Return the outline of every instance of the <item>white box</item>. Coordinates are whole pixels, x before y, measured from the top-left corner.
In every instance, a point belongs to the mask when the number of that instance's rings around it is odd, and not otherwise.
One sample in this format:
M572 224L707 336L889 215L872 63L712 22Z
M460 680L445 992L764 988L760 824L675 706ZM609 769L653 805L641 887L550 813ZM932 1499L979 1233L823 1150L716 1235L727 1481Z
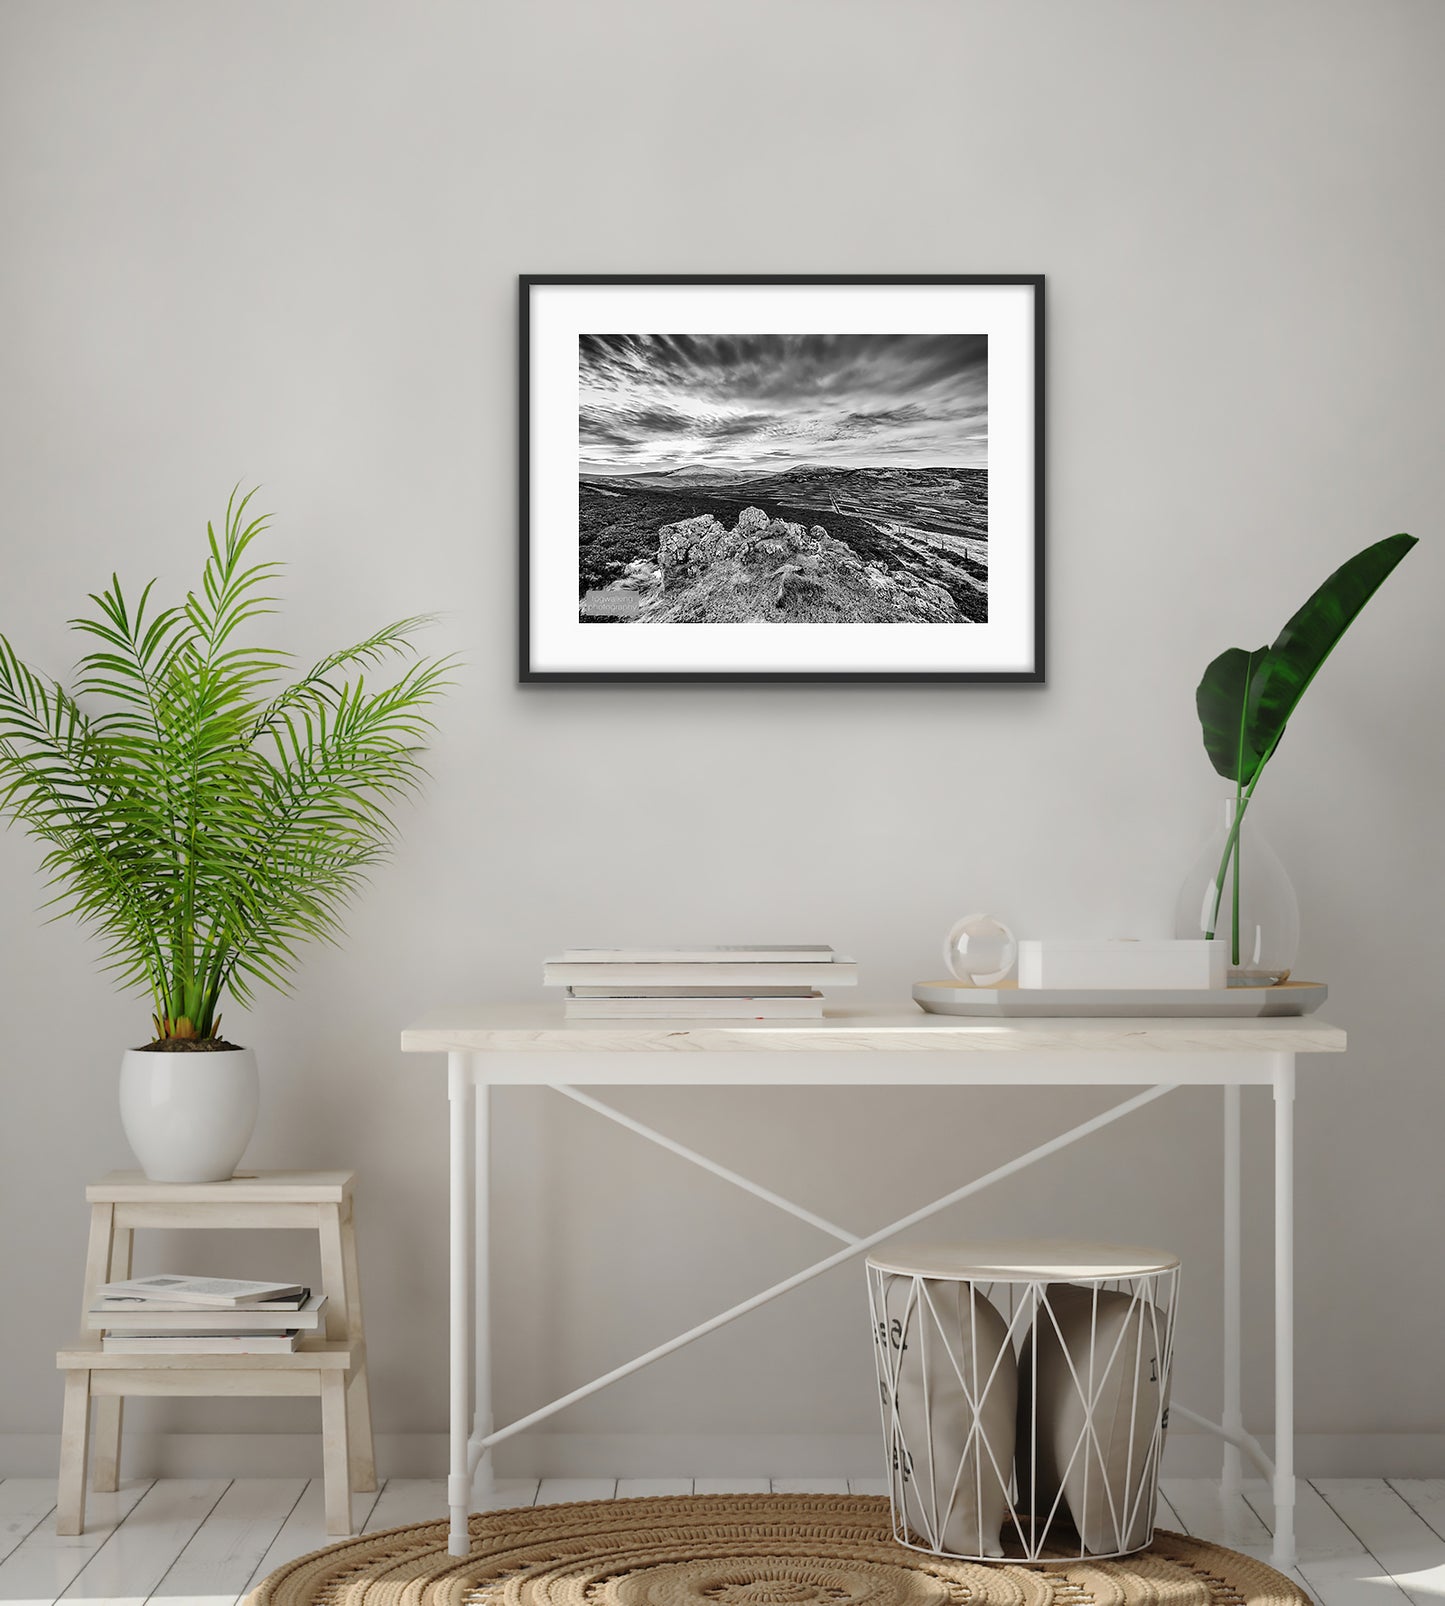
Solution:
M1209 989L1226 987L1227 943L1223 938L1212 940L1065 940L1021 940L1018 944L1018 987L1032 989L1136 988L1141 989Z

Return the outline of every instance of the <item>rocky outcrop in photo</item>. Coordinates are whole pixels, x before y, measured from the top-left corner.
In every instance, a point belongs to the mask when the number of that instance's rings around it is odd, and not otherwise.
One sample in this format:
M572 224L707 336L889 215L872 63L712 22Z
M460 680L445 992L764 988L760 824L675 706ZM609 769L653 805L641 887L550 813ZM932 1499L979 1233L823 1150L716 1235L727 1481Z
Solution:
M830 536L825 528L770 517L761 508L745 507L731 531L710 513L663 526L658 533L657 561L633 560L609 590L634 594L616 613L642 623L875 623L898 622L956 623L963 619L953 597L942 585L904 569L862 560L849 544Z

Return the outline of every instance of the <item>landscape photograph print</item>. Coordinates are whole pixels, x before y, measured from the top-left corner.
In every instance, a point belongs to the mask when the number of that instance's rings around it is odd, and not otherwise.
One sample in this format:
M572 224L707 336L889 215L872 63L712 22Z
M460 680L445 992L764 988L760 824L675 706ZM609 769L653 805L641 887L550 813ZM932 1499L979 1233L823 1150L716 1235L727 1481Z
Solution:
M518 673L519 682L931 681L1044 684L1044 337L1042 275L522 276L518 333L519 476Z
M989 618L988 339L986 333L760 333L694 334L581 332L578 337L578 620L589 625L985 624Z

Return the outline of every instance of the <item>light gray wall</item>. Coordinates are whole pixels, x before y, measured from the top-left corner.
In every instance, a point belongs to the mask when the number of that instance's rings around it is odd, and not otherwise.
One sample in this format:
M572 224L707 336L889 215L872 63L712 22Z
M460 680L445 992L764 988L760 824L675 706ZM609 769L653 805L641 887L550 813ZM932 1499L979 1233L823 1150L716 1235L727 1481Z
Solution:
M871 999L898 1003L957 913L990 907L1028 933L1160 932L1218 793L1191 712L1198 671L1223 646L1267 640L1308 589L1357 546L1400 528L1426 538L1310 693L1260 797L1304 908L1303 974L1327 978L1349 1057L1306 1067L1300 1110L1300 1426L1313 1434L1442 1432L1438 1001L1442 968L1439 720L1445 241L1438 182L1445 10L1427 1L633 0L629 3L7 3L0 11L1 626L45 665L70 663L62 620L112 571L186 585L233 481L260 481L289 570L279 640L308 657L403 611L449 609L436 640L469 660L443 717L430 792L337 951L311 955L294 994L227 1023L263 1053L265 1104L252 1164L358 1166L378 1424L390 1434L445 1426L443 1091L440 1069L397 1054L398 1026L436 1001L538 997L539 956L566 942L820 936L861 957ZM513 682L516 272L1043 271L1049 275L1049 688L518 688ZM511 1415L792 1269L817 1248L811 1234L538 1092L501 1095L500 1412ZM111 997L81 936L38 917L37 852L16 832L0 840L4 1352L0 1430L53 1433L60 1400L49 1352L71 1329L81 1268L84 1179L127 1160L114 1103L118 1051L144 1034L144 1007ZM1106 1102L1083 1094L774 1091L619 1093L618 1103L860 1228L932 1195ZM874 1420L860 1274L850 1268L580 1408L557 1427L572 1433L867 1434ZM1218 1100L1190 1092L987 1199L948 1226L1140 1236L1179 1246L1190 1275L1181 1394L1216 1404ZM1247 1098L1249 1347L1268 1344L1268 1108ZM296 1412L202 1404L137 1414L150 1425L287 1430ZM189 1265L302 1271L304 1244L187 1244ZM1248 1384L1256 1417L1270 1401L1265 1367Z

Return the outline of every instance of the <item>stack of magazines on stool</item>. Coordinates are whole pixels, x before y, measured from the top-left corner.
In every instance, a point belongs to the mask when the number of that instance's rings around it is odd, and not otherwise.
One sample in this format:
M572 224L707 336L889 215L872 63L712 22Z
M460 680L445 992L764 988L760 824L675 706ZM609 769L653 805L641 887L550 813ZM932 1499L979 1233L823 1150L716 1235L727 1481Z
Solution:
M566 988L564 1011L566 1019L672 1019L711 1018L779 1019L822 1018L824 987L856 985L858 966L825 944L678 948L574 948L544 963L544 984Z
M298 1284L259 1282L164 1273L102 1285L86 1316L87 1329L102 1332L102 1351L135 1354L253 1354L293 1351L300 1337L320 1330L327 1297Z

